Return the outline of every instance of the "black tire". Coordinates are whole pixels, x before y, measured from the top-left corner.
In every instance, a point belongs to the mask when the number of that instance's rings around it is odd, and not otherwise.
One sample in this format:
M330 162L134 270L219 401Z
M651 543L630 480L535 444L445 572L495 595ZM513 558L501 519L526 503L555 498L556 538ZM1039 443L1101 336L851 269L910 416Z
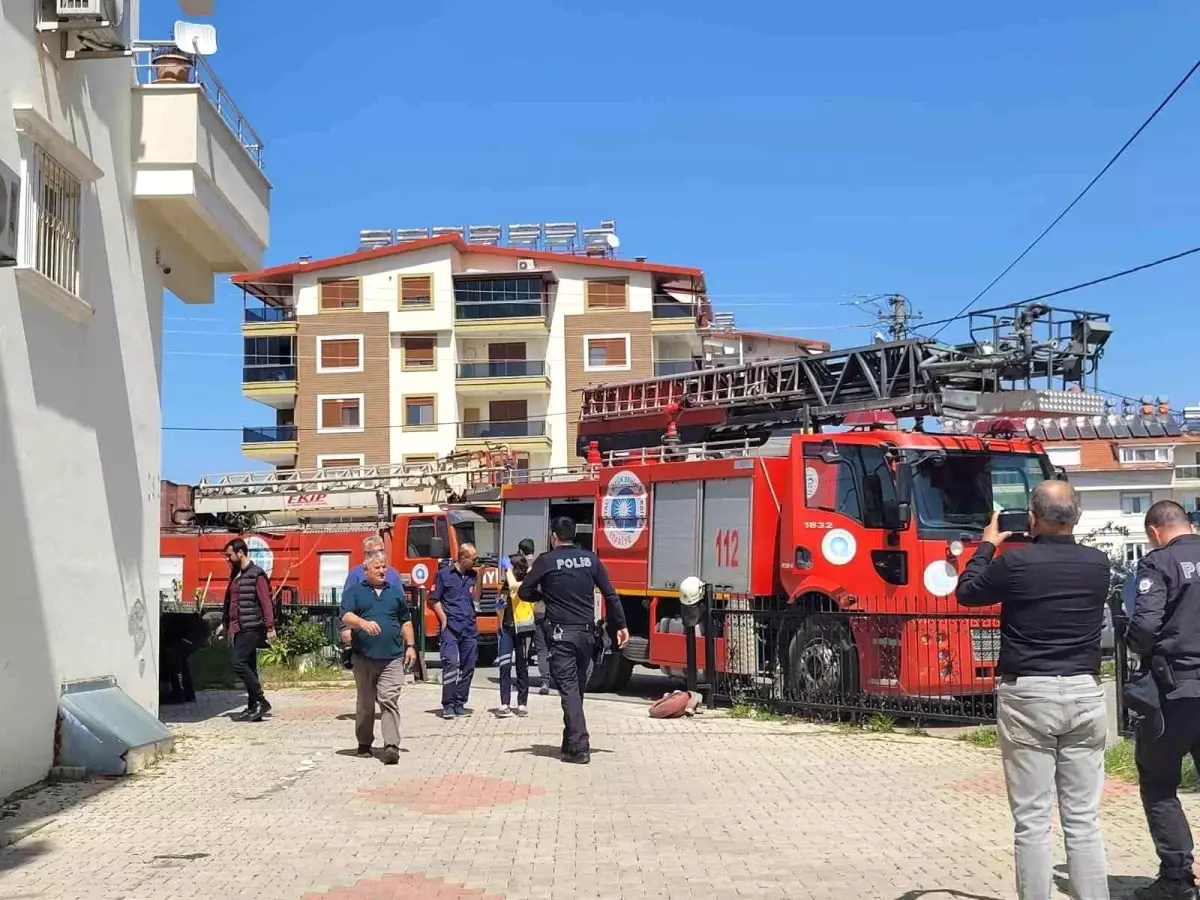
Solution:
M615 692L623 691L628 687L634 670L635 665L633 661L623 656L618 654L617 657L616 675L613 682L608 690Z
M495 666L498 655L498 644L490 642L486 644L479 644L477 648L477 667L490 667Z
M585 688L585 692L594 693L606 692L610 690L609 683L614 680L618 658L616 654L611 653L604 656L601 664L593 667L591 675Z
M787 683L788 699L796 701L814 701L837 702L852 700L859 692L859 658L846 621L835 616L816 614L806 619L792 636L787 649Z

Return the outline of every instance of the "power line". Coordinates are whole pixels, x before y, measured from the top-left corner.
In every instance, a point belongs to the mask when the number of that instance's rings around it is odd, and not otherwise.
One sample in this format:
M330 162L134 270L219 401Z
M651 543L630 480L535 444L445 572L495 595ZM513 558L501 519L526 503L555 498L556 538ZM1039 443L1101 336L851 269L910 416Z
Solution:
M1107 172L1183 87L1200 67L1200 60L1197 60L1183 77L1104 166L1071 201L1018 256L1011 261L991 282L953 316L949 321L957 320L985 295L1035 248L1047 235L1080 201ZM945 328L944 324L932 337L936 338Z

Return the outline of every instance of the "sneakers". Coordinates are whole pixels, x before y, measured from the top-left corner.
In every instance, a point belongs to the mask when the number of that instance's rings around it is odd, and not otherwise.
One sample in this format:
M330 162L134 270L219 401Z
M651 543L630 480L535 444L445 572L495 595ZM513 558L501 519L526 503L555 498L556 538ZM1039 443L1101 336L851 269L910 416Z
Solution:
M361 758L369 758L373 756L373 753L371 745L364 745L360 744L357 748L356 755Z
M550 694L550 686L543 684L538 688L538 694L542 696L546 696Z
M564 762L571 764L585 765L590 763L590 751L581 751L579 752L569 752L564 754L562 758Z
M444 720L454 720L457 716L454 708L447 706L442 709L441 716Z
M498 718L511 718L514 714L514 710L508 706L500 706L495 713Z
M249 721L254 722L261 722L266 715L270 713L272 706L264 697L259 700L253 714L249 717Z
M1198 897L1196 886L1190 882L1170 880L1159 878L1150 884L1135 891L1133 897L1137 900L1194 900Z
M386 765L396 765L399 761L399 748L394 745L386 745L382 755L382 762Z
M455 715L459 717L468 717L472 715L472 710L464 706L455 706L454 711Z
M257 702L250 701L244 710L232 716L233 721L237 721L242 722L249 721L257 714Z
M524 717L528 715L528 707L524 704L519 704L515 711L516 715L520 717Z

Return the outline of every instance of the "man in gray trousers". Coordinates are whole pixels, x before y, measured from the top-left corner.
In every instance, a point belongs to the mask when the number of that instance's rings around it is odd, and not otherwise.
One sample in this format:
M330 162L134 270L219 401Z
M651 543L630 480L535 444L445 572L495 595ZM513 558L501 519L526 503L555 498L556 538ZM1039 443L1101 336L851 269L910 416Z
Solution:
M1031 491L1028 517L1031 542L997 556L997 550L1012 534L998 529L998 512L984 529L977 550L963 572L957 587L957 601L968 608L999 604L1001 640L997 672L998 734L1014 827L1014 852L1018 895L1023 900L1050 900L1053 892L1051 809L1056 792L1065 840L1070 896L1079 900L1109 900L1106 855L1099 825L1107 728L1105 700L1100 680L1102 627L1109 586L1109 560L1102 551L1077 544L1071 534L1081 514L1076 494L1066 481L1042 481Z

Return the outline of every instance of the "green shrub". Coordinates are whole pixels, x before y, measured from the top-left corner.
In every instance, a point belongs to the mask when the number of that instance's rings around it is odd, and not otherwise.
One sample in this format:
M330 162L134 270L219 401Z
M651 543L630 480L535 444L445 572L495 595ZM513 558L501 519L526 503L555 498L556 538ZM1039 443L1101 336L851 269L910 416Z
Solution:
M280 624L275 640L271 641L268 647L260 652L260 660L265 666L293 666L300 657L320 651L330 645L324 626L318 621L306 619L302 615Z

